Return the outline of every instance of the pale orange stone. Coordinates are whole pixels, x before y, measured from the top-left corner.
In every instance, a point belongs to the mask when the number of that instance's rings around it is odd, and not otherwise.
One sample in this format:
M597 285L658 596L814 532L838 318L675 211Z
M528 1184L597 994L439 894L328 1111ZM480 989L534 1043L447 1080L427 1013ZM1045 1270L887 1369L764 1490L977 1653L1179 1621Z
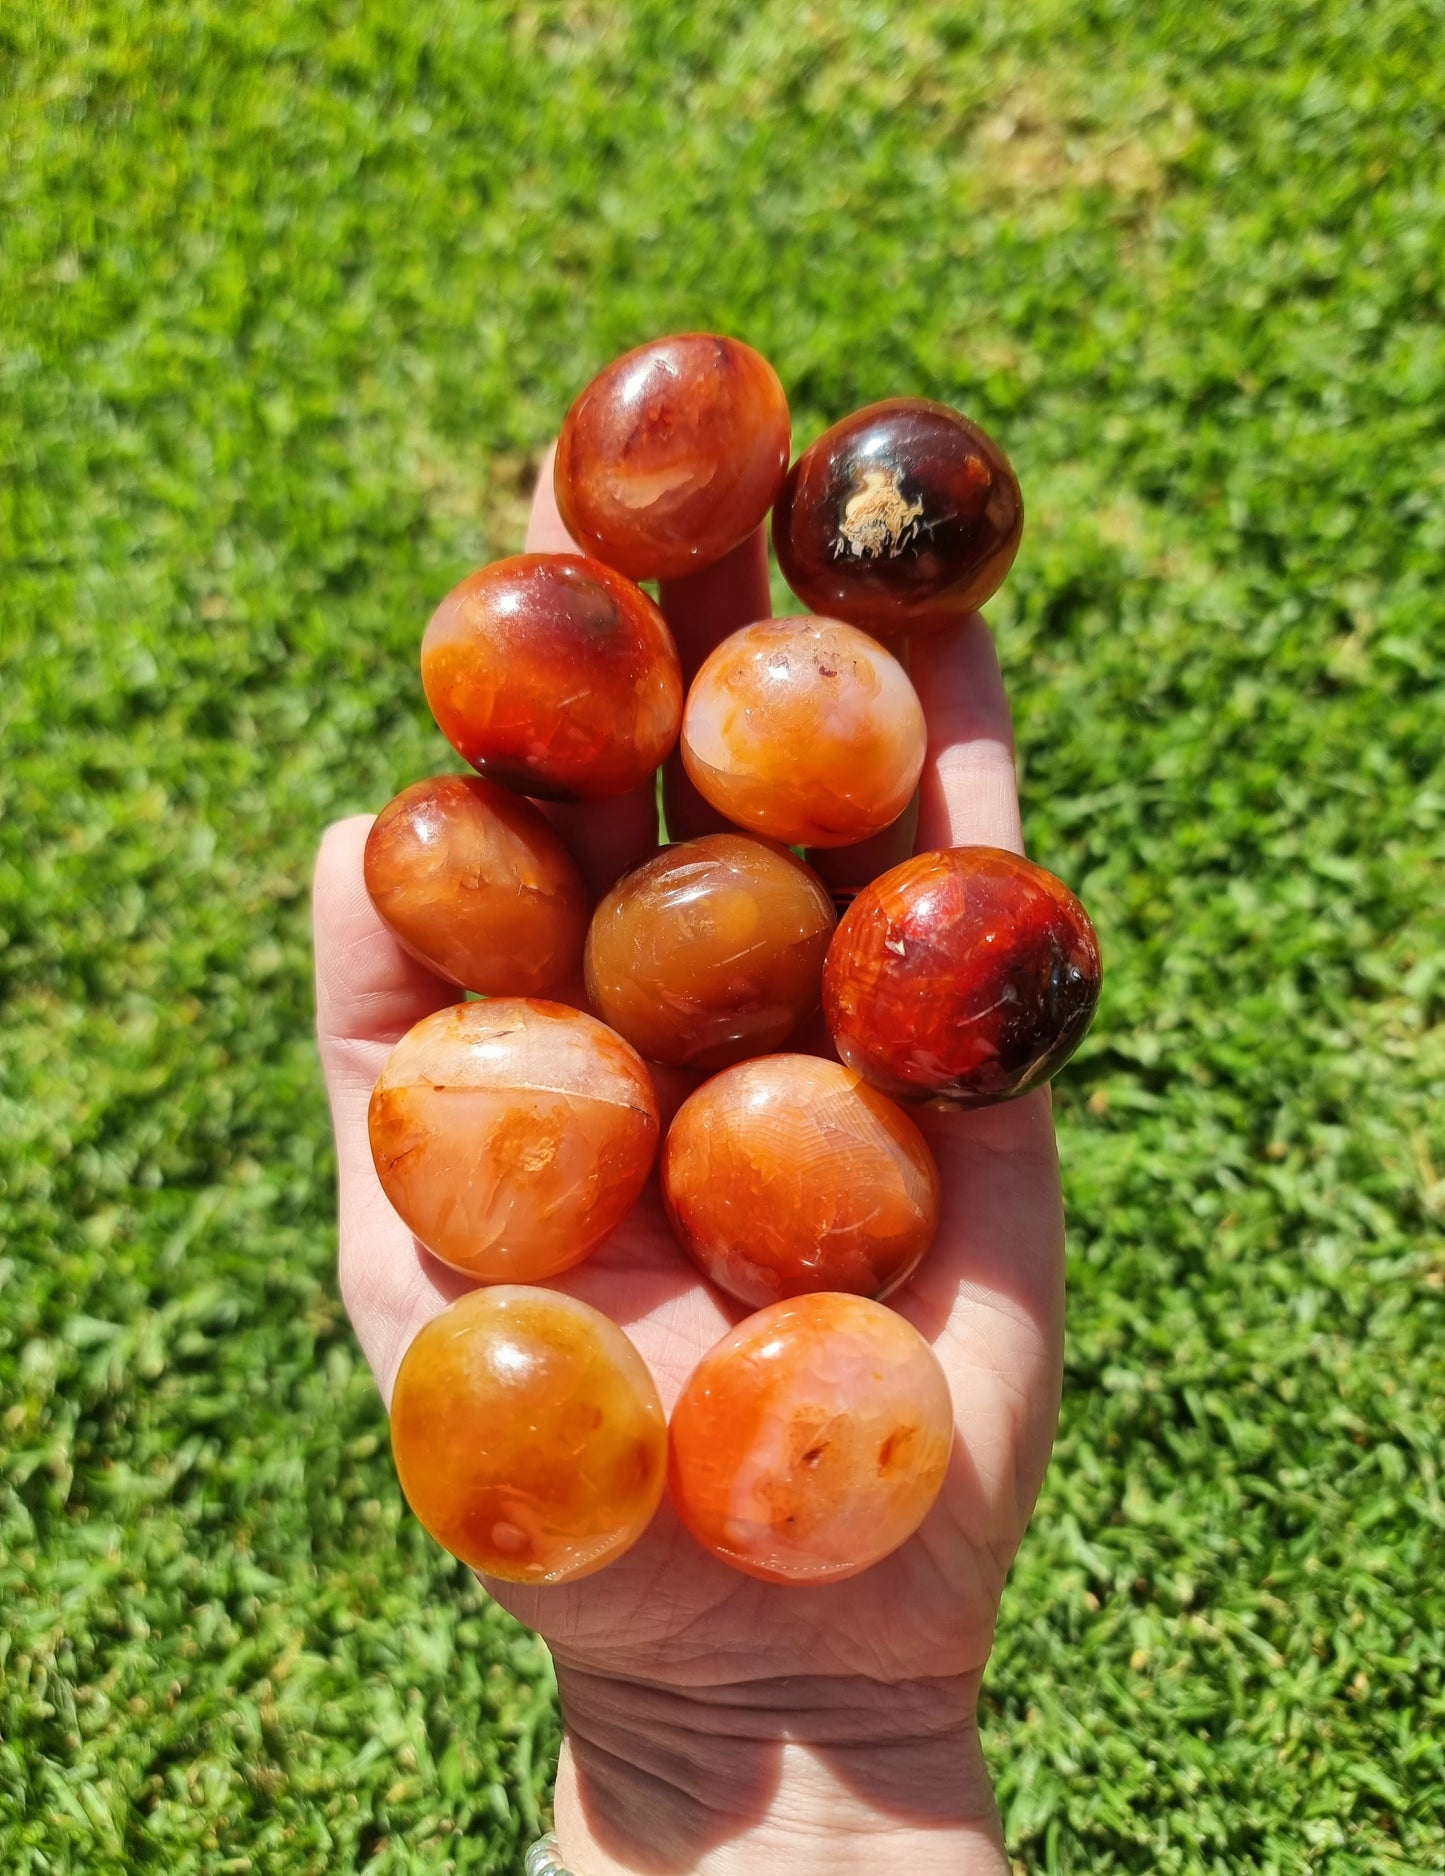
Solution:
M370 1142L378 1174L392 1206L427 1247L450 1266L487 1282L531 1281L558 1273L583 1260L624 1219L642 1190L656 1152L660 1124L650 1073L632 1048L593 1017L562 1005L534 999L497 998L454 1005L422 1020L398 1043L374 1088L369 1113Z
M928 735L921 705L902 663L873 639L850 625L820 617L763 620L730 635L707 657L690 689L683 717L681 752L686 773L706 800L736 824L791 845L834 847L857 843L894 822L909 804L921 772Z
M421 1523L448 1551L479 1571L514 1582L555 1584L591 1574L617 1558L643 1534L658 1505L666 1473L666 1423L655 1385L640 1355L618 1327L590 1306L554 1291L501 1285L465 1295L420 1330L400 1365L392 1403L392 1443L403 1492Z
M859 1573L895 1550L918 1528L943 1486L954 1433L950 1392L939 1362L919 1332L887 1306L861 1297L824 1292L779 1302L747 1318L713 1346L686 1383L671 1419L669 1476L672 1501L694 1537L718 1558L746 1574L779 1583L839 1580Z

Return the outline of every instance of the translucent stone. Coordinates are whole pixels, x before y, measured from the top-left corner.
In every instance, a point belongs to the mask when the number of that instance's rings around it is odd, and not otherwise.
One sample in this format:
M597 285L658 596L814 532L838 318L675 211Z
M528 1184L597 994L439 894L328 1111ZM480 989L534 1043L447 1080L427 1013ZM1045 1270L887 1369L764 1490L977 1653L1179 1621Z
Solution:
M763 522L788 469L791 423L783 387L771 365L755 350L734 339L705 333L658 338L608 365L577 398L564 423L555 460L554 483L558 509L569 532L584 550L636 579L679 577L717 561Z
M674 844L625 875L597 906L587 937L584 964L588 994L599 1015L650 1060L674 1066L718 1067L780 1047L818 1006L822 962L836 920L832 902L818 877L788 851L739 834L716 834Z
M365 846L365 884L378 913L406 950L436 973L458 985L490 995L528 995L552 990L578 975L590 908L585 885L565 846L542 815L522 798L478 776L446 775L415 783L396 796L376 819Z
M660 1500L666 1469L666 1421L655 1385L640 1355L617 1325L586 1304L557 1292L509 1285L469 1292L424 1326L410 1345L397 1376L391 1410L393 1450L403 1491L420 1522L442 1546L473 1568L513 1582L556 1584L589 1575L622 1555L646 1530Z
M369 1113L370 1143L379 1178L394 1208L422 1242L448 1265L484 1282L532 1281L556 1274L583 1260L626 1217L648 1177L660 1136L656 1099L649 1072L631 1047L593 1017L559 1004L523 998L496 998L455 1005L422 1019L393 1050L373 1091Z
M942 1489L954 1434L949 1388L937 1358L917 1330L885 1305L857 1296L821 1292L777 1303L739 1323L708 1352L683 1389L671 1419L669 1476L673 1502L692 1535L719 1559L750 1575L779 1583L837 1580L859 1573L895 1550L917 1529Z
M941 1186L933 1156L917 1126L898 1106L838 1063L810 1055L780 1054L740 1064L714 1077L682 1103L665 1140L660 1173L667 1212L679 1241L711 1281L752 1308L825 1289L879 1298L900 1286L914 1270L936 1234Z
M731 634L705 661L687 696L680 747L686 771L703 798L737 824L793 846L832 847L851 845L888 826L906 809L919 779L926 746L926 726L920 702L901 663L873 639L855 628L830 619L788 618L763 621Z
M867 406L829 429L794 463L774 508L773 539L780 567L790 587L808 607L882 636L936 632L981 606L1003 582L1017 551L1024 521L1019 484L1004 452L977 424L947 406L920 399L898 398Z
M464 758L491 779L528 795L561 800L604 798L620 794L647 780L677 740L682 704L681 668L672 635L654 601L613 568L574 554L529 554L505 559L470 574L442 601L425 630L421 655L422 683L441 731Z
M1012 1098L1053 1077L1081 1041L1093 1017L1101 986L1101 959L1094 927L1076 897L1048 871L1013 853L986 847L967 847L919 855L884 873L858 893L840 923L825 966L824 1013L842 1059L876 1087L898 1099L943 1098L969 1108Z

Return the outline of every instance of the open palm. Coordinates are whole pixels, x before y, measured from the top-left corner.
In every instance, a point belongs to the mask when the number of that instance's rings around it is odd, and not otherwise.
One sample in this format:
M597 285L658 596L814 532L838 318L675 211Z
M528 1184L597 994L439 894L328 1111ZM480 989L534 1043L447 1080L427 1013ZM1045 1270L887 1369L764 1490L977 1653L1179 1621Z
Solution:
M852 1580L808 1587L767 1584L734 1572L697 1547L665 1502L647 1535L616 1564L576 1584L542 1588L487 1582L500 1603L547 1639L557 1663L567 1726L583 1734L605 1724L596 1689L625 1684L693 1701L747 1701L762 1688L867 1684L875 1688L978 1687L1007 1570L1028 1521L1052 1442L1060 1379L1063 1232L1048 1091L976 1113L916 1111L943 1175L941 1232L912 1281L889 1301L930 1340L950 1381L958 1433L944 1492L916 1535L891 1557ZM340 1272L345 1301L385 1398L411 1337L468 1284L429 1257L390 1208L371 1164L365 1118L372 1085L391 1047L414 1022L459 994L406 956L380 922L363 888L362 859L368 816L331 828L317 866L315 914L321 1047L336 1129L340 1177ZM986 625L977 617L955 633L914 647L911 670L930 726L915 849L979 843L1018 849L1020 841L1008 712ZM642 1353L669 1411L697 1359L746 1311L705 1282L673 1241L654 1180L625 1224L585 1263L552 1282L616 1319ZM716 568L663 588L663 602L690 670L722 634L769 612L765 542L760 534ZM558 824L598 888L656 838L650 790L632 799L562 812ZM542 475L527 546L542 551L569 547ZM658 1076L664 1119L700 1077ZM871 871L902 857L897 835L872 843Z

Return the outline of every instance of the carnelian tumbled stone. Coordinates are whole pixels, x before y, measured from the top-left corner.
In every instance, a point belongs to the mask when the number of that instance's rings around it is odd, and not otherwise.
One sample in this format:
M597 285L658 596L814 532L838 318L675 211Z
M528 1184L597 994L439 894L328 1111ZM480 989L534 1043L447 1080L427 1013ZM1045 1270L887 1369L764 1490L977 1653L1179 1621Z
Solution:
M619 1556L643 1534L659 1503L666 1472L666 1423L655 1385L640 1355L616 1324L587 1305L561 1293L513 1285L469 1292L425 1325L406 1351L390 1405L393 1450L403 1492L422 1525L442 1546L476 1570L515 1582L556 1584L591 1574Z
M942 404L902 397L864 407L826 432L795 462L774 508L773 537L780 568L791 589L810 607L883 636L937 632L978 607L998 589L1013 562L1022 532L1023 506L1018 482L1004 452L978 425Z
M708 656L691 687L684 712L681 746L684 767L700 794L731 821L790 845L833 847L855 844L889 825L904 811L918 782L926 746L926 722L916 693L902 665L874 639L853 627L831 619L785 618L758 622L730 635Z
M674 578L713 563L762 523L788 469L790 420L784 389L768 360L738 340L703 333L663 337L627 353L605 368L576 399L563 425L555 458L554 485L558 509L571 536L587 551L634 578Z
M862 1297L824 1292L776 1303L731 1329L705 1356L683 1389L671 1418L669 1474L673 1502L694 1538L721 1560L750 1575L779 1583L838 1579L856 1574L895 1550L917 1529L938 1495L947 1469L954 1429L950 1391L937 1358L917 1330L886 1306Z
M967 847L918 855L876 878L856 896L841 921L825 966L824 1010L841 1058L879 1089L900 1099L943 1098L969 1108L1012 1098L1049 1079L1073 1053L1092 1020L1101 985L1101 960L1094 926L1076 897L1048 871L1013 853L986 847Z
M378 913L405 949L434 972L463 987L491 995L532 994L552 990L579 973L589 911L587 890L567 849L544 817L522 798L478 776L444 775L415 783L398 794L378 816L365 842L364 881Z
M707 1276L737 1299L757 1309L786 1297L827 1290L881 1298L907 1280L933 1239L940 1210L940 1177L927 1143L911 1118L847 1067L813 1055L781 1054L735 1065L704 1084L678 1109L663 1147L661 1179L666 1209L679 1241Z
M837 918L830 897L817 875L788 851L744 836L722 833L672 845L625 875L597 906L586 941L584 965L588 995L601 1017L650 1059L667 1065L715 1068L780 1047L818 1004L822 963Z
M662 614L647 595L608 565L574 554L528 554L505 559L472 573L443 599L425 630L420 668L426 697L441 731L466 760L493 780L530 795L562 801L619 795L647 779L673 747L680 722L683 680L676 647Z
M648 1070L631 1047L589 1014L537 999L495 998L458 1004L425 1017L396 1045L374 1087L369 1110L370 1143L379 1178L393 1207L426 1247L451 1266L485 1282L529 1281L555 1274L581 1261L623 1220L641 1192L654 1158L660 1130L656 1098Z

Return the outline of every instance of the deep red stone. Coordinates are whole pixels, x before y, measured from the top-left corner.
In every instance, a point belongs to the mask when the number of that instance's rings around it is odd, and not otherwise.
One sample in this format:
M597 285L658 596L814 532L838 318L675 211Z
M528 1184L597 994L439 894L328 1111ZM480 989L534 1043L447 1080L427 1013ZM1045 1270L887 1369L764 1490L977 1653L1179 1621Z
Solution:
M577 554L529 554L504 559L468 575L440 604L427 627L420 656L423 686L437 724L460 754L487 777L529 795L568 801L616 796L645 781L674 746L681 720L682 680L676 647L662 614L649 597L613 568Z
M888 871L862 890L842 918L828 953L824 975L824 1012L842 1059L874 1086L898 1099L944 1098L969 1108L1012 1098L1051 1078L1083 1039L1097 1004L1101 980L1100 951L1092 923L1077 898L1052 874L1018 855L985 846L921 854Z
M735 338L697 333L663 337L627 353L606 367L577 398L564 423L555 460L554 485L559 512L569 532L582 548L635 579L680 577L719 560L764 521L788 467L791 422L784 389L769 362Z
M900 398L867 406L829 429L793 465L774 508L773 539L781 571L791 588L813 611L841 619L879 636L926 634L943 629L979 607L999 588L1015 557L1022 531L1023 503L1017 479L1002 449L977 425L956 411L929 400Z

